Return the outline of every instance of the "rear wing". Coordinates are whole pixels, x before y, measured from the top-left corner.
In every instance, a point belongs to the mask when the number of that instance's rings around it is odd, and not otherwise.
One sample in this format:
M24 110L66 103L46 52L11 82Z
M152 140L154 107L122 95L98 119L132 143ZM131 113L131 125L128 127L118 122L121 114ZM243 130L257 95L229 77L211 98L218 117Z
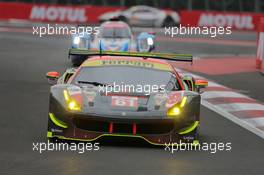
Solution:
M165 60L172 61L178 61L189 62L193 62L193 56L190 54L184 54L166 53L159 53L151 52L153 53L145 52L129 52L111 51L105 51L95 50L79 49L75 49L73 48L69 50L69 57L70 55L89 56L122 56L137 57L141 57L145 59L150 58Z

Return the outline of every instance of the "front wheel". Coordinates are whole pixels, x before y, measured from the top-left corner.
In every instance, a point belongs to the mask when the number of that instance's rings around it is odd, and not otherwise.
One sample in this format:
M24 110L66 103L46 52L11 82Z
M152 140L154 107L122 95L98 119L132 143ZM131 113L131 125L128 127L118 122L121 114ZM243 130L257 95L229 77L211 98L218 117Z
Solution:
M189 133L181 135L181 140L184 142L189 143L193 143L198 141L199 137L199 129L198 127Z

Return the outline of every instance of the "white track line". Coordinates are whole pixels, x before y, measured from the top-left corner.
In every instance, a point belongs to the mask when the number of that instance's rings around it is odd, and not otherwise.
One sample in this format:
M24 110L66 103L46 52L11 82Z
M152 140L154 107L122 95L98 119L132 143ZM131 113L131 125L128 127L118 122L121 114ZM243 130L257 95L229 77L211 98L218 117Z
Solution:
M248 97L242 94L237 93L232 91L208 91L206 92L205 92L201 94L202 96L202 98L207 99L221 97L228 97L232 98L237 97L247 98Z
M226 87L224 86L214 82L209 81L208 83L208 87ZM205 78L201 77L199 78L203 78L203 79Z
M264 112L264 105L256 103L230 103L226 104L221 104L217 105L218 107L223 109L229 112L237 111L250 110L263 110Z
M231 114L224 110L220 108L215 105L213 105L210 103L202 99L201 104L207 108L208 108L213 111L226 118L248 130L255 134L264 139L264 132L261 130L257 128L252 124L251 124L244 120L242 120Z
M251 99L253 99L245 95L238 93L234 91L230 90L231 91L207 91L201 94L202 97L201 104L205 107L211 110L228 119L242 127L250 131L255 134L264 139L264 131L263 131L256 127L260 127L264 126L264 115L263 117L244 119L240 119L234 115L229 112L233 111L254 110L263 110L263 106L262 104L254 103L243 103L245 104L239 103L234 103L236 104L231 103L215 105L208 102L206 99L211 99L219 97L227 97L231 98L235 97ZM208 87L220 87L229 88L220 84L210 81L208 81ZM176 69L180 71L178 72L189 74L196 78L205 79L204 77L196 75L192 73L187 72L180 69Z
M256 127L264 127L264 115L263 117L253 118L248 119L244 119L245 121L255 126Z

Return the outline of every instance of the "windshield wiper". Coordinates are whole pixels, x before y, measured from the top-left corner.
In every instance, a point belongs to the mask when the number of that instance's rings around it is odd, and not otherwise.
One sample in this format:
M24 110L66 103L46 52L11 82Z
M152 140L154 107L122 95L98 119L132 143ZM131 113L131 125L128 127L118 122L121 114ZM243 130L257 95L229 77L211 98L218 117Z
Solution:
M90 84L96 86L112 86L112 85L105 83L96 82L82 81L78 81L79 84Z

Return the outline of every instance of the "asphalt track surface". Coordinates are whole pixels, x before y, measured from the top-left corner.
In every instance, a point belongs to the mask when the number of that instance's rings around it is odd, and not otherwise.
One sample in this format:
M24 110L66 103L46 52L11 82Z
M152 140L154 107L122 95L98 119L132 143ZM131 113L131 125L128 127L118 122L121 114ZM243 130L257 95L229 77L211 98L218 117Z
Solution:
M75 152L66 151L62 152L45 152L41 154L33 150L32 142L46 142L46 133L48 110L48 100L49 86L45 78L45 72L55 70L62 72L66 67L70 65L67 59L67 48L69 44L68 39L64 37L49 37L39 38L30 34L10 33L5 32L0 34L0 90L1 94L0 107L0 139L0 174L4 175L8 174L12 175L17 174L54 174L59 175L66 174L84 174L88 175L101 174L149 174L184 175L188 174L205 175L221 175L225 174L254 175L263 174L264 142L261 138L204 107L201 108L201 123L200 132L201 142L232 142L232 151L219 151L213 154L208 151L179 151L172 154L162 148L150 146L144 142L133 140L127 141L123 139L103 139L99 151L86 152L82 154ZM231 49L226 46L211 46L210 44L198 45L206 49L202 51L208 54L214 53L220 49L228 54L244 49L240 47L235 47ZM171 43L163 42L158 45L158 50L169 51L183 47L181 43ZM184 47L186 52L200 53L196 47L196 44L189 44ZM253 52L254 48L246 48Z

